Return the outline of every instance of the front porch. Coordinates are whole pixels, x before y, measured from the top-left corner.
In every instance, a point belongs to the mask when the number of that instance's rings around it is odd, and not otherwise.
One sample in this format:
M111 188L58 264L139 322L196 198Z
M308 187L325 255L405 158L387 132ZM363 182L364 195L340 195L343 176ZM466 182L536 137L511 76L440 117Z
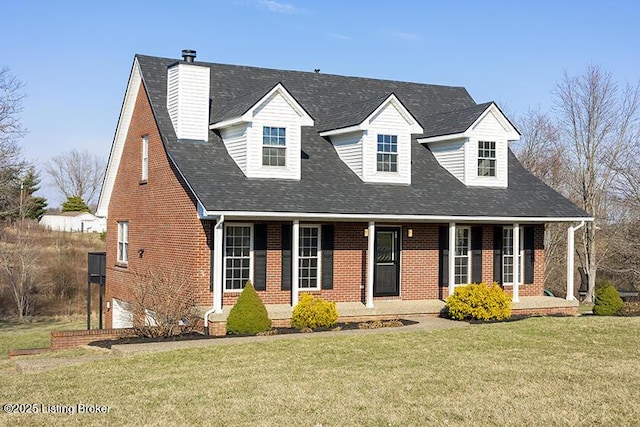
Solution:
M338 322L362 322L372 320L386 320L418 315L429 316L438 316L445 306L445 301L437 299L428 299L424 300L377 300L373 308L368 308L362 302L337 302L336 305L339 316ZM512 315L577 315L579 302L575 300L543 296L521 296L519 302L512 302ZM293 309L290 304L267 304L266 308L270 319L275 327L289 327ZM231 306L225 306L220 313L214 313L209 316L209 335L226 335L226 320L231 310Z

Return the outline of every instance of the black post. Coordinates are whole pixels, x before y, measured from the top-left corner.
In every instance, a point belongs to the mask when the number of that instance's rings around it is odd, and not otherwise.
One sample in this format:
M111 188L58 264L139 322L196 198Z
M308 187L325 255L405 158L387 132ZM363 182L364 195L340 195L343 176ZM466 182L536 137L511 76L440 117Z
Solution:
M99 329L103 329L103 310L104 290L104 284L100 283L102 284L99 284L100 288L99 307Z
M87 289L87 330L91 330L91 284L92 283L88 282Z

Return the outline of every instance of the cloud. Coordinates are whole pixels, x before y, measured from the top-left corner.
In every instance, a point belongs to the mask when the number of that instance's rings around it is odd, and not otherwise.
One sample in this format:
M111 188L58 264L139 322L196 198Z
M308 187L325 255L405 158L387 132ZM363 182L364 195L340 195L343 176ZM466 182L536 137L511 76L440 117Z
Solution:
M259 4L268 11L273 12L287 14L296 14L301 12L301 10L291 4L283 3L273 0L259 0Z
M414 33L400 32L391 32L390 35L395 38L405 40L416 40L418 39L418 35Z
M325 33L326 38L327 37L336 39L344 41L349 41L354 40L350 37L345 35L334 33Z

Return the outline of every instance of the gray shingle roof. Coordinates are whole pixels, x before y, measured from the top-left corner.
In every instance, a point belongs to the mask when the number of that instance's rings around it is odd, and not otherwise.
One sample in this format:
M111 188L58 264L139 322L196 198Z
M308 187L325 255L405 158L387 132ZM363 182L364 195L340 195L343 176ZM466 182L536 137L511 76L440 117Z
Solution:
M528 173L519 163L513 154L509 153L509 187L505 189L466 187L439 164L428 148L412 139L412 184L407 186L364 183L341 161L329 140L319 136L319 123L328 123L334 115L335 106L361 103L368 105L394 92L429 134L429 117L456 110L471 110L459 116L468 117L489 104L476 105L464 88L440 86L313 73L265 69L241 66L199 63L210 67L212 107L230 105L234 100L282 83L317 123L315 127L302 127L301 180L248 179L233 161L217 134L211 131L209 142L177 141L166 107L166 67L176 60L138 55L142 76L158 125L169 155L205 208L211 211L249 211L348 214L528 217L589 217L586 213ZM454 128L452 112L446 120L443 114L441 129Z

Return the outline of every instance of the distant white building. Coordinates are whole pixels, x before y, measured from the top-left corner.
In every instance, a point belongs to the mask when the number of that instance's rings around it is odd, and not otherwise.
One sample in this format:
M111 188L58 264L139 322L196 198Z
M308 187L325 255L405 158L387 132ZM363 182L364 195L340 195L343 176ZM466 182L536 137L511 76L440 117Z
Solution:
M98 217L88 212L65 212L58 214L44 214L39 223L40 225L49 229L56 231L79 232L95 232L100 233L106 231L106 218L102 217Z

